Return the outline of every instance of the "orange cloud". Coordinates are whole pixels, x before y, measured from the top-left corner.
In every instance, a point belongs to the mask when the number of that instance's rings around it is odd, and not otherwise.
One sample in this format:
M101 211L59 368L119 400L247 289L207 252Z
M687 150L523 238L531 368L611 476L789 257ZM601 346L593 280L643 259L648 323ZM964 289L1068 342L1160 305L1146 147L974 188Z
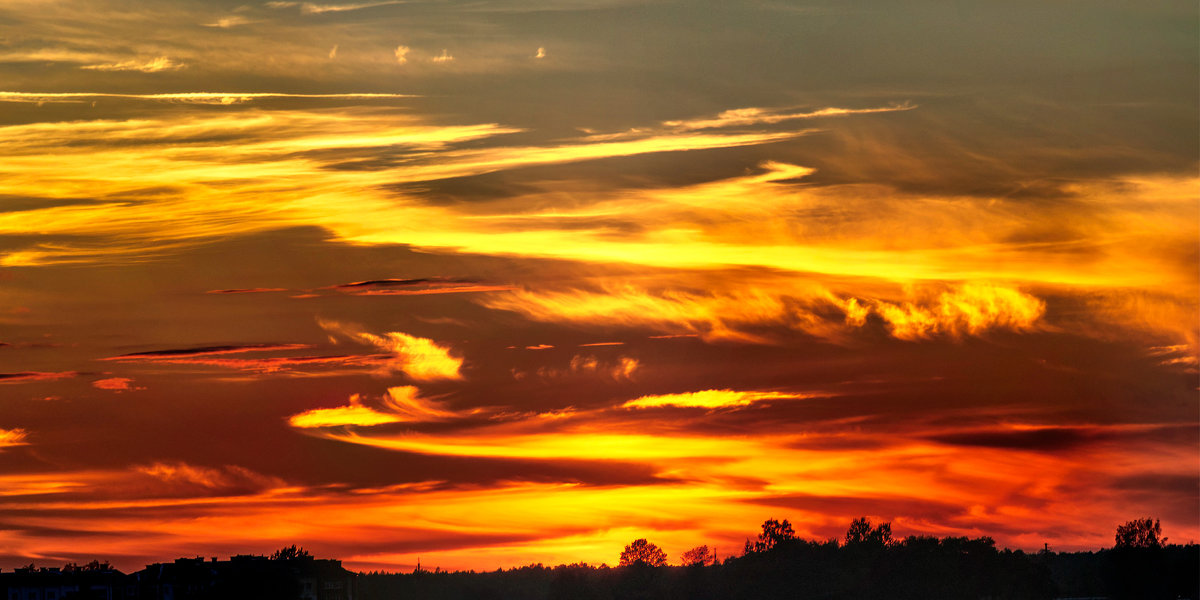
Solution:
M552 379L583 375L600 375L616 381L627 381L632 379L640 366L640 362L635 358L623 356L618 358L614 361L602 360L590 355L576 355L571 358L566 368L560 368L547 366L539 367L535 372L538 377L545 379ZM530 373L524 371L514 370L512 375L519 380L528 377ZM536 350L551 348L554 346L535 346L526 348Z
M1025 433L1042 431L1038 423L1012 421L994 431L925 429L897 432L881 447L874 433L851 429L838 432L793 431L684 436L650 420L622 424L629 430L608 434L565 419L528 418L519 428L486 429L476 434L419 434L414 445L401 436L342 435L341 440L409 451L436 450L439 444L485 456L520 456L535 460L620 460L656 466L663 479L638 485L597 485L511 481L491 486L454 486L430 480L380 488L302 487L232 466L210 467L164 461L120 471L0 475L0 510L22 510L22 527L52 526L57 530L87 532L91 551L141 566L149 558L195 553L217 546L232 552L263 552L299 540L319 555L342 557L350 568L410 569L418 554L428 567L488 569L532 563L614 562L621 547L634 537L651 537L672 555L705 542L735 553L766 517L789 517L800 536L818 539L841 536L851 518L863 515L892 522L896 535L992 535L1004 546L1034 549L1046 542L1061 549L1111 546L1111 528L1096 523L1120 523L1129 510L1128 492L1094 483L1127 477L1195 478L1191 448L1173 449L1156 441L1161 429L1075 425L1077 435L1093 444L1085 453L1026 446ZM76 547L77 537L45 536L19 529L4 529L0 540L33 556L59 556ZM1198 533L1190 515L1163 520L1164 529L1185 539ZM613 414L638 415L620 408L587 425L598 429ZM1115 436L1131 435L1132 443L1112 444ZM1073 492L1083 484L1090 489L1086 499ZM730 415L716 411L702 417L719 420ZM542 440L530 428L547 426ZM147 495L147 479L160 487ZM129 536L133 528L148 535Z
M429 561L457 566L510 564L501 556L571 556L570 560L608 561L603 554L620 548L609 536L609 527L642 528L685 550L702 540L717 539L733 548L764 519L786 509L802 536L819 538L842 533L848 520L870 509L872 516L891 521L899 535L996 535L1002 544L1032 548L1045 541L1070 547L1094 547L1111 543L1108 531L1096 531L1095 522L1118 522L1129 501L1120 491L1101 486L1086 502L1064 491L1082 481L1174 473L1194 478L1186 451L1156 442L1153 433L1163 426L1066 426L1011 421L998 428L966 430L924 427L892 432L886 445L878 444L877 434L838 428L786 431L740 431L735 435L689 433L684 424L664 418L647 421L628 408L643 406L662 410L731 407L807 395L711 389L704 392L637 399L609 409L508 417L462 432L394 434L363 429L309 431L331 439L404 452L549 461L564 460L623 461L652 465L663 479L659 484L609 487L524 485L494 489L476 498L471 492L439 491L440 510L463 509L489 497L500 506L512 500L514 512L504 511L513 526L535 521L545 534L529 544L477 544L467 551L444 551ZM588 514L589 532L560 530L557 519L577 510ZM381 563L406 560L398 554L379 553L354 558ZM717 422L730 413L709 410L700 419ZM454 527L480 527L468 517L455 517ZM1194 524L1177 523L1183 530L1194 531ZM1065 436L1072 440L1064 445L1054 439Z
M0 429L0 449L7 447L22 445L26 444L27 434L25 430L18 428L13 429Z
M133 379L120 377L107 378L96 380L92 382L92 386L99 389L117 392L121 392L139 389L143 389L132 386Z

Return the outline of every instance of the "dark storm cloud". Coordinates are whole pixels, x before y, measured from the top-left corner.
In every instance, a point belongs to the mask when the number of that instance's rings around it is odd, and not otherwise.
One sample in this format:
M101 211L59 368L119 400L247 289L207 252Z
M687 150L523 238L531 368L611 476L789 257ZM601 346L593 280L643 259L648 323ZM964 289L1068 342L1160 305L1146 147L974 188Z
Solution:
M109 358L105 360L125 360L148 359L194 356L203 356L252 352L277 351L308 349L313 347L305 344L245 344L241 345L211 346L185 349L172 349L125 354Z
M210 290L204 293L211 294L236 294L259 293L279 292L288 291L286 288L237 288L231 289Z
M1074 449L1085 445L1120 439L1132 441L1161 441L1175 437L1195 437L1196 425L1125 426L1050 426L1027 429L987 429L950 432L927 436L930 440L952 445L1010 449L1040 452L1051 452Z
M0 384L13 383L19 383L49 381L77 377L80 373L73 371L67 371L65 372L28 372L6 373L0 373Z
M378 280L369 280L336 285L335 288L344 289L349 289L365 287L378 287L407 286L431 283L431 279L380 279Z

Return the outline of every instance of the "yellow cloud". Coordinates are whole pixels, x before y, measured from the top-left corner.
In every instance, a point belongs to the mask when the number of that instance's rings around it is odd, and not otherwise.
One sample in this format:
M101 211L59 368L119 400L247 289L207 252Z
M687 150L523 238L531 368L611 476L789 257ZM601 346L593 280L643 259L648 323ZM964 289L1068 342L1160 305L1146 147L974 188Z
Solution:
M213 22L204 24L205 27L212 27L225 29L247 24L252 22L249 19L241 15L233 15L235 16L222 17Z
M22 445L26 444L27 432L23 429L16 428L12 429L0 429L0 449L7 447Z
M1044 314L1044 301L1016 289L993 284L969 283L935 293L925 288L910 288L911 300L902 302L841 296L821 287L793 283L781 278L768 288L766 282L756 284L762 287L736 286L731 290L704 293L672 290L653 292L628 285L597 292L574 290L561 292L520 290L479 300L490 308L516 311L538 321L625 325L650 328L669 333L693 332L709 340L769 342L754 330L763 325L787 327L830 340L843 340L856 328L866 325L868 314L877 314L886 322L896 338L912 340L944 333L953 336L981 334L991 329L1032 330ZM836 307L845 314L841 319L828 309Z
M161 56L147 61L130 60L112 63L97 64L81 66L80 69L106 71L139 71L149 73L167 70L179 70L187 65L176 62L166 56Z
M312 428L353 426L362 427L392 423L423 423L457 419L479 413L482 409L473 409L465 411L454 411L444 408L439 402L421 397L417 388L412 386L389 387L378 408L372 408L364 405L360 395L352 395L347 406L309 410L289 417L289 424L301 429Z
M651 153L765 144L804 135L804 131L732 132L739 123L837 113L738 109L718 116L713 123L678 121L662 129L607 139L590 136L538 146L505 144L505 135L519 130L495 124L434 126L388 111L359 109L262 111L237 105L272 95L203 93L130 96L169 102L229 103L231 110L159 119L41 123L0 127L1 176L4 194L49 198L101 197L98 202L0 214L0 234L40 233L62 238L11 250L0 257L3 266L111 262L172 253L221 237L299 226L321 226L340 241L356 244L407 244L421 248L683 269L755 268L802 274L827 292L698 286L646 293L607 289L609 299L572 292L521 292L490 306L573 318L580 310L564 306L526 311L514 305L560 304L577 298L621 321L655 324L664 334L698 334L710 339L759 339L745 324L782 322L825 338L841 335L846 325L832 325L819 311L834 305L852 323L873 313L891 325L897 336L914 339L935 331L960 336L994 327L1027 328L1037 308L1021 296L1006 295L910 299L901 294L873 296L844 283L937 286L968 284L1057 293L1146 293L1183 308L1195 305L1194 247L1200 242L1194 178L1147 178L1073 183L1063 200L1031 211L1024 201L1005 198L920 196L877 185L796 185L813 169L771 161L741 176L680 187L609 190L557 182L531 186L483 206L433 205L394 191L396 186L519 168ZM314 152L394 152L398 146L410 151L404 162L375 169L332 169ZM87 100L101 94L41 94L5 92L0 100L26 102ZM1174 338L1195 339L1195 317L1182 324L1159 318ZM629 225L616 236L607 222ZM1120 318L1113 322L1137 324L1139 317Z
M396 415L402 422L434 422L460 418L479 412L478 408L460 412L452 411L442 407L439 402L421 397L417 388L412 386L390 387L384 399L383 405L390 413Z
M754 403L773 400L806 398L813 396L774 392L738 391L726 389L711 389L703 391L669 394L644 396L625 402L622 408L649 408L669 406L677 407L722 408L749 406Z
M428 339L409 335L402 332L389 332L379 335L362 331L356 327L332 321L319 321L320 325L328 331L341 334L364 343L373 345L394 355L394 359L388 361L385 368L407 374L410 378L420 381L430 381L442 379L458 380L463 378L460 372L463 363L462 359L451 356L448 349Z
M860 109L851 109L835 107L828 107L806 112L791 112L751 107L724 111L713 118L686 120L673 120L662 122L665 126L676 129L686 130L731 127L743 127L761 124L773 124L791 120L833 116L839 116L912 110L918 107L906 103L894 106Z
M339 12L352 11L390 5L403 4L403 0L387 0L387 1L363 3L351 4L318 4L306 2L300 4L301 14L319 14L331 12ZM292 2L272 2L267 5L274 7L279 7L294 6L298 3Z
M394 353L397 357L395 368L405 373L414 379L424 381L440 379L462 379L460 371L463 360L450 356L447 349L426 338L421 338L398 332L389 332L380 337L365 332L358 337L373 344L380 348Z
M0 102L46 103L51 102L67 102L74 103L101 98L114 98L204 104L222 104L227 105L244 103L254 99L269 98L323 99L393 99L414 97L406 94L374 93L325 94L300 94L269 92L232 93L218 92L197 92L138 94L91 92L52 92L48 93L0 91ZM82 127L79 132L83 136L99 127L112 126L119 129L124 124L124 129L131 130L146 126L146 121L109 122L96 120L90 127ZM51 131L58 128L41 128L45 131ZM229 124L228 120L218 120L223 124ZM167 122L158 122L165 127ZM98 141L94 137L90 141ZM19 130L11 130L15 133Z
M398 415L384 413L362 405L359 395L350 396L350 405L341 407L313 409L289 417L289 424L294 427L305 428L351 426L368 426L399 422L403 419Z
M925 306L916 305L910 302L899 305L884 301L872 302L872 310L887 322L893 336L901 339L912 340L940 334L959 336L966 334L978 335L986 330L1000 328L1018 331L1032 330L1045 313L1045 303L1035 297L1011 288L985 284L966 284L940 294ZM846 302L848 321L862 321L862 304L852 298Z

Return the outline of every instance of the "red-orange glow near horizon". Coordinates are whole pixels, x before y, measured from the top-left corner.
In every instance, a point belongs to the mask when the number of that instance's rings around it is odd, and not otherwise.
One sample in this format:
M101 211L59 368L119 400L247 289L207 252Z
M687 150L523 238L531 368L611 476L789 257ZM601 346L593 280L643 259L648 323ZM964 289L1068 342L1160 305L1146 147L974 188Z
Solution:
M236 8L179 0L146 10L102 0L10 1L0 7L0 530L0 569L102 559L128 570L181 556L265 553L294 543L358 569L489 569L534 563L613 563L627 542L645 536L675 557L700 543L733 555L766 518L788 518L802 537L838 538L856 516L891 522L896 535L986 535L1011 548L1093 549L1111 544L1116 523L1152 515L1172 541L1200 541L1200 275L1200 188L1195 89L1200 83L1200 8L1100 7L1083 23L1067 7L942 9L796 9L774 3L728 3L718 15L671 5L586 0L528 10L503 3L330 3L302 9L264 2Z

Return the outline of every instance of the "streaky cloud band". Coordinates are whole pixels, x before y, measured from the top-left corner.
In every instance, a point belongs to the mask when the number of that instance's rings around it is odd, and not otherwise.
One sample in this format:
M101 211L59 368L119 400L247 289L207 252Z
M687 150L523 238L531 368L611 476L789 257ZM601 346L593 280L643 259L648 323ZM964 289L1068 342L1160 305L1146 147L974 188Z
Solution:
M389 93L346 93L324 94L302 94L278 92L192 92L145 94L132 94L97 92L18 92L0 91L0 102L44 103L49 102L79 102L91 99L108 98L159 101L168 101L213 104L238 104L257 99L274 98L299 99L390 99L419 97L418 95Z

